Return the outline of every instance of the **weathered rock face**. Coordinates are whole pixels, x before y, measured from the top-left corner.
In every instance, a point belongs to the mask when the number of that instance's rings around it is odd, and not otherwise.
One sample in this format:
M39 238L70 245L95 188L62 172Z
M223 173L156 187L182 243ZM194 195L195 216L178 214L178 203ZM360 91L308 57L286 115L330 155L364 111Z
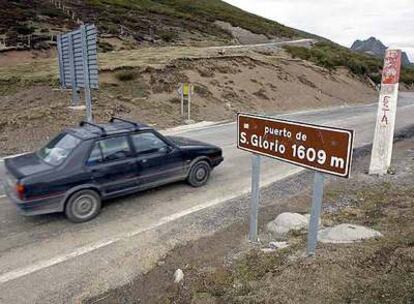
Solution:
M281 214L277 216L275 220L272 221L267 224L267 231L271 233L274 237L282 238L286 237L289 231L293 230L297 230L306 229L308 225L309 221L309 217L307 216L296 213L291 213L287 212Z
M351 47L351 50L361 53L364 53L382 58L384 57L387 46L386 46L379 40L374 37L370 37L369 39L365 40L356 40ZM408 56L404 51L402 54L402 65L405 66L410 64L410 62Z
M382 237L381 233L375 230L362 226L350 224L341 224L339 225L321 230L318 234L318 240L323 243L349 243L356 242L372 238Z
M370 39L364 40L356 40L351 47L351 49L357 52L366 53L380 57L383 57L387 48L381 41L373 37L368 38Z

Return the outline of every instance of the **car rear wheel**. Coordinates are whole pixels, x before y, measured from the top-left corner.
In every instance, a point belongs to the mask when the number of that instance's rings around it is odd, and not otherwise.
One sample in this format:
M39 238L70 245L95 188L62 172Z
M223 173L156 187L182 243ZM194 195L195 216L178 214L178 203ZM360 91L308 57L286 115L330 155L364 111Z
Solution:
M101 207L101 199L97 192L92 190L82 190L72 195L68 201L65 207L65 214L67 218L71 221L76 223L85 222L90 220L97 216L100 211Z
M211 172L211 168L210 164L206 161L199 161L192 166L189 173L187 180L190 185L194 187L198 187L202 186L206 184L209 178Z

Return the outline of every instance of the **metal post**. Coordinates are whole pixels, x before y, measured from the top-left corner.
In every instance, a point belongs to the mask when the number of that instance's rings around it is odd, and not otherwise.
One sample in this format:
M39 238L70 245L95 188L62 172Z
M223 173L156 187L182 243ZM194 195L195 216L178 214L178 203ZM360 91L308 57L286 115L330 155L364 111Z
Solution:
M93 122L92 111L92 104L91 91L89 87L85 86L85 93L86 111L86 117L88 122Z
M61 46L61 35L57 35L57 47L59 55L59 61L58 59L59 66L60 80L61 84L60 82L61 87L64 87L65 83L65 76L63 64L62 58L63 58Z
M317 240L319 224L320 217L323 197L324 187L324 175L318 172L315 172L314 181L313 194L311 215L310 219L308 237L308 256L314 256L317 244Z
M87 43L86 30L86 26L82 24L81 28L83 49L83 59L84 75L85 95L86 113L86 117L88 122L92 122L93 121L92 112L92 101L90 87L90 78L89 71L88 58Z
M188 101L188 118L187 118L189 122L191 119L191 87L189 84L188 93L187 99Z
M76 86L76 79L75 64L71 64L70 67L71 86L72 88L72 106L77 106L79 102L79 97ZM73 38L72 35L68 35L69 43L69 58L70 62L74 62Z
M260 155L256 154L252 154L252 180L251 201L250 220L249 241L254 243L258 242L258 212L259 208L260 190L260 163L261 159Z
M184 90L182 83L181 85L181 95L180 93L181 97L181 116L184 117L184 94L183 90Z

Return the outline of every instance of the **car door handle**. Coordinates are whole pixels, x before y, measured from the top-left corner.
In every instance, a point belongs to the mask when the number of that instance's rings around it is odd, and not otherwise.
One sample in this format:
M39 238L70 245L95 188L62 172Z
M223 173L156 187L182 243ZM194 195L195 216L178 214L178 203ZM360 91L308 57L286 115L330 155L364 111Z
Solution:
M147 159L143 159L138 162L144 163L147 163Z

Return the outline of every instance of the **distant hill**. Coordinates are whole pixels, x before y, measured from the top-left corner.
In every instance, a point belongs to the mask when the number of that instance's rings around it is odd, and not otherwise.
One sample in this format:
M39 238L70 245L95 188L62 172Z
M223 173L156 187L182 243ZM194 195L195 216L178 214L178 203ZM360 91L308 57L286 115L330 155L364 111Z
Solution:
M372 55L383 58L385 54L385 52L387 48L382 42L374 37L370 37L369 39L365 40L356 40L351 47L351 50L361 53L365 53L371 55ZM411 63L409 59L407 54L404 52L402 54L402 65L405 66L409 66Z
M167 43L192 44L211 44L211 42L220 42L224 44L234 42L234 38L228 29L223 28L215 21L221 21L246 30L269 39L304 38L311 38L313 35L287 27L278 23L244 11L221 0L88 0L22 0L18 1L0 0L0 49L2 40L7 39L6 44L26 45L28 40L27 36L32 35L34 45L39 41L48 40L52 35L78 27L82 23L92 22L97 24L100 34L108 37L112 35L130 43L125 48L130 48L142 43L159 44Z

